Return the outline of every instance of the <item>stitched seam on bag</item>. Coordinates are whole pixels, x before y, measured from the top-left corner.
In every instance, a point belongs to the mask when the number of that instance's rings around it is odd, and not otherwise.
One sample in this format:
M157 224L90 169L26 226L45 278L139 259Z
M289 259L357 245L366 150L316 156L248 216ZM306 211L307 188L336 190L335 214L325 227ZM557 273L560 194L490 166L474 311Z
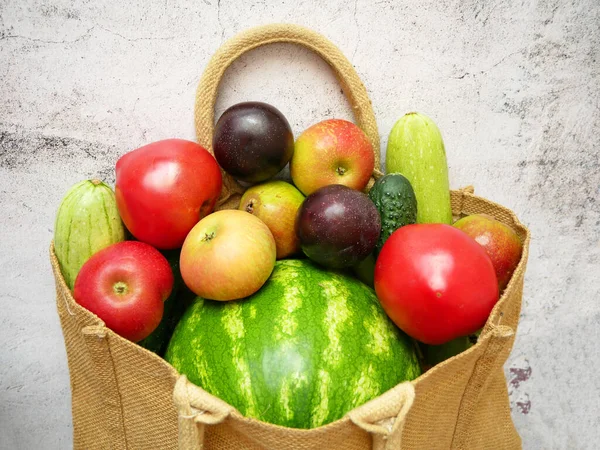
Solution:
M119 384L114 360L109 343L108 337L105 337L113 374L115 382L116 394L118 400L120 413L120 419L123 437L125 445L126 450L129 448L127 441L127 437L125 423L123 404L120 392Z
M80 323L77 318L77 315L68 315L61 314L61 309L65 308L64 299L59 298L64 296L63 287L58 283L56 271L54 269L54 262L52 259L52 250L51 252L51 262L57 287L59 291L57 295L57 300L56 305L59 316L63 338L65 342L65 349L67 357L67 362L69 374L69 381L71 396L75 391L75 378L72 374L75 370L74 355L70 352L68 350L66 345L67 337L66 331L69 326L63 323L63 319L74 324L80 334L82 328ZM71 399L70 404L70 409L73 418L77 415L75 404ZM77 439L75 423L73 423L72 434L73 443L76 443Z
M466 393L469 389L469 387L473 381L475 373L480 362L487 354L492 339L495 339L495 337L491 337L488 341L485 349L482 354L475 363L471 374L461 397L454 430L450 446L451 450L456 448L460 450L463 448L461 447L455 447L456 434L459 424L464 413L464 408L466 407L464 404L466 396ZM489 376L490 372L486 376L486 381Z

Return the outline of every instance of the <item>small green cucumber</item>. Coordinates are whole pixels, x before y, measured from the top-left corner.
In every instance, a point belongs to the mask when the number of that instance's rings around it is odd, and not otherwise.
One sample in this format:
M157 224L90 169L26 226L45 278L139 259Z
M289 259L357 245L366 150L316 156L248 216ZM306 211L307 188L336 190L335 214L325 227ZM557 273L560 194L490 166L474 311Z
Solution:
M399 173L390 173L377 180L369 192L369 196L375 205L381 216L381 233L375 249L377 255L386 241L392 233L402 226L415 223L418 215L417 200L413 189L408 179Z

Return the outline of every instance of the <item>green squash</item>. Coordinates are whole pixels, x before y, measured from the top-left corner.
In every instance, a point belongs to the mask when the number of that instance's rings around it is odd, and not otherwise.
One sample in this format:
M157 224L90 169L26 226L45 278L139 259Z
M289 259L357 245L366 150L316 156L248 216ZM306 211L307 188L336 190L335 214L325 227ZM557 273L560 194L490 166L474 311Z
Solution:
M57 212L54 233L54 250L67 286L72 290L77 275L83 264L95 253L111 245L125 240L125 229L120 218L116 203L115 195L111 188L99 180L84 180L71 187L63 199Z
M440 131L432 119L423 114L417 113L409 113L399 119L390 132L386 155L386 165L388 173L400 173L408 179L414 190L418 204L417 223L439 223L452 224L452 215L447 163L445 149Z

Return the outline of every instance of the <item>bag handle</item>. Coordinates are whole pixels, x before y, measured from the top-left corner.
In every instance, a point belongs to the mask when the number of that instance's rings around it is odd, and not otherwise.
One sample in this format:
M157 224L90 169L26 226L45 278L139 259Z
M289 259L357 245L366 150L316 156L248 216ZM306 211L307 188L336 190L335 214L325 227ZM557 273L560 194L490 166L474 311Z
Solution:
M191 450L204 448L205 431L206 425L214 425L223 422L235 409L225 402L211 395L199 387L189 382L185 375L181 375L177 380L174 387L173 396L173 400L178 412L178 446L179 450Z
M348 416L352 422L372 435L373 441L373 450L396 450L401 448L401 442L403 429L406 421L407 415L411 408L415 398L415 392L414 385L410 382L403 382L380 396L360 406L348 413Z
M126 436L122 402L117 379L117 375L114 362L111 353L106 327L103 325L90 325L82 328L81 332L91 360L96 372L97 387L103 402L104 411L97 415L105 421L103 425L108 429L115 448L127 448L127 441Z
M202 76L196 93L195 108L195 122L197 142L212 153L212 142L214 131L214 110L220 82L227 68L241 55L260 46L275 43L290 43L302 46L316 53L332 68L342 88L350 103L357 124L365 133L373 147L375 163L374 175L380 175L380 145L379 134L374 114L367 91L352 65L335 45L321 34L297 25L285 24L272 24L249 29L237 35L222 45L210 60ZM233 196L243 194L244 188L228 174L223 173L223 191L217 205L221 206Z
M357 426L371 434L373 441L373 450L393 450L401 448L402 433L407 416L415 397L415 390L412 382L404 382L376 398L354 409L347 414L347 418ZM178 412L178 426L179 430L178 445L179 450L191 450L204 448L206 425L216 425L223 422L237 412L232 406L205 391L201 388L189 382L185 375L180 375L175 384L173 394L173 400Z

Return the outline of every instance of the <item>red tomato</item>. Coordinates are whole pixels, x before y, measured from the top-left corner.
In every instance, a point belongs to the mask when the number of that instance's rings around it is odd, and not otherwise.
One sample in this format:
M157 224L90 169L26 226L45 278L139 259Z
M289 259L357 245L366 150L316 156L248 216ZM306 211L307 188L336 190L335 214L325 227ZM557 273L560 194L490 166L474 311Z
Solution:
M161 321L164 309L164 302L170 294L173 287L174 279L171 268L167 260L158 250L147 244L135 241L124 241L110 246L94 254L82 267L77 276L74 286L74 297L76 302L96 315L105 322L106 326L127 339L137 342L151 334Z
M121 157L116 164L116 185L115 190L117 205L122 219L129 231L139 240L160 249L171 249L181 247L188 233L200 219L209 214L213 209L221 191L222 181L220 169L214 157L201 146L193 142L177 139L169 139L150 144L128 153Z
M393 232L382 248L376 263L374 281L376 293L385 311L398 327L412 337L424 343L434 345L442 344L458 337L473 333L482 327L498 299L498 285L493 265L485 250L470 237L454 227L443 224L418 224L405 226Z

